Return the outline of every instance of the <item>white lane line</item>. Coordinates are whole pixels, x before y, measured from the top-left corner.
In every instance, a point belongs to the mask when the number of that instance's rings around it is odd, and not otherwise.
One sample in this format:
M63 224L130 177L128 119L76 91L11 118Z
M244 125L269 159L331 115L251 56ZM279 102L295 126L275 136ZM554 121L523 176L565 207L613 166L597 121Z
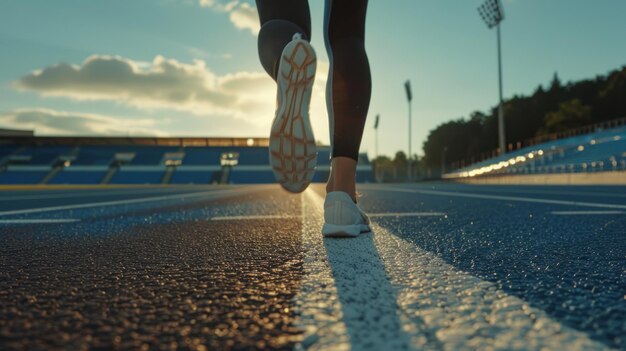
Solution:
M69 223L78 222L81 220L79 219L3 219L5 220L0 219L0 224L38 224L61 223Z
M306 331L300 348L314 350L412 350L410 337L402 327L394 291L386 276L385 268L380 260L371 235L362 235L353 239L322 239L321 228L323 221L323 198L310 189L303 193L303 224L304 272L301 292L295 299L295 305L300 318L297 324Z
M427 349L450 350L481 349L537 349L606 350L606 346L590 339L588 335L565 326L549 317L545 312L502 290L495 284L478 278L455 268L436 256L373 223L374 234L365 234L353 239L322 239L320 231L322 220L322 197L307 189L304 196L303 247L305 248L303 286L295 301L299 317L298 326L305 330L304 341L295 349L372 349Z
M310 188L301 193L303 218L302 233L302 246L304 250L303 265L303 272L300 292L294 297L293 302L298 318L295 323L298 328L304 330L303 341L296 346L294 350L329 350L346 351L356 349L351 347L351 341L344 320L341 303L338 298L338 293L330 267L321 233L321 228L323 221L321 214L323 204L316 200L318 196Z
M391 212L389 213L371 213L367 215L371 218L386 217L418 217L441 216L446 216L446 214L441 212Z
M553 195L581 196L609 197L613 197L622 198L626 197L626 194L607 193L601 192L577 191L568 192L560 191L548 191L525 189L499 189L490 188L486 189L480 189L491 193L496 192L504 192L515 193L530 194Z
M220 216L212 217L211 220L219 221L228 220L256 220L277 219L285 219L300 218L300 216L277 215L252 215L242 216L237 215L233 216Z
M415 193L430 195L444 196L459 197L474 198L496 200L511 201L537 203L552 204L573 206L592 207L609 208L626 209L626 205L584 202L546 199L542 199L523 197L504 196L496 195L492 195L458 192L429 190L415 189L396 187L389 187L369 186L370 189L387 191Z
M16 215L65 210L110 206L134 204L148 202L170 200L190 198L201 197L205 197L208 199L212 199L218 196L239 193L245 190L248 192L251 190L238 188L239 189L219 190L209 191L194 193L188 193L173 195L140 198L138 199L131 199L80 204L57 206L6 211L0 212L0 216Z
M0 200L4 201L23 200L32 200L66 198L93 196L102 196L127 195L145 194L147 195L157 193L172 193L176 191L175 189L148 189L137 191L138 190L124 191L113 191L104 189L97 191L90 190L86 191L76 190L70 190L72 193L60 192L64 190L61 190L56 194L34 195L12 196L3 197L1 192L0 195ZM56 191L54 190L45 190L48 191Z
M622 214L626 213L626 212L622 211L618 211L608 210L606 211L554 211L550 212L551 214L556 215L607 215Z
M591 340L587 334L570 328L551 318L542 310L531 306L526 302L498 288L496 284L478 278L460 270L434 255L374 224L374 242L389 274L389 279L396 288L398 305L406 322L405 329L414 331L413 341L427 340L445 350L478 349L487 349L598 350L608 349L605 345Z
M216 216L211 218L211 220L219 221L228 220L256 220L279 219L286 219L301 218L300 216L280 215L235 215L231 216ZM446 214L441 212L392 212L388 213L372 213L367 215L371 218L388 217L419 217L442 216L446 216Z

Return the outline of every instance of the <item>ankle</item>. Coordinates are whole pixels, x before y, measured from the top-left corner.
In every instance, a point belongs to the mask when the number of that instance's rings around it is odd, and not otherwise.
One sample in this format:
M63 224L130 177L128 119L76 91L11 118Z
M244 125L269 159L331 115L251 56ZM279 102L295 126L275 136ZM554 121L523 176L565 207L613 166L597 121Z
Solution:
M348 194L355 203L357 202L356 199L356 191L354 186L350 187L348 186L346 187L336 187L331 191L340 191Z
M355 182L356 174L356 167L357 163L356 160L346 157L334 157L331 162L331 171L326 188L327 192L336 191L341 191L347 193L356 203L356 186Z

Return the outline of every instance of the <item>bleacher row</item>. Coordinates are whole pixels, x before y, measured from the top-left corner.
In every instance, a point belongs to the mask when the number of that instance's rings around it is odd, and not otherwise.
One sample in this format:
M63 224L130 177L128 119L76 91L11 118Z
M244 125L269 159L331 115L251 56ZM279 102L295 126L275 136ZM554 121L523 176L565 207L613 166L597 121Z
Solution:
M269 166L268 147L216 147L124 146L117 145L107 146L89 145L77 146L0 144L0 184L194 184L227 183L235 184L258 183L274 183L275 178ZM318 152L318 169L313 182L325 182L329 173L329 148L321 147ZM360 155L357 182L368 182L373 180L371 168L367 155ZM236 166L229 168L225 177L221 161L224 154L236 154L238 161ZM120 155L130 155L127 162L118 162Z
M626 170L626 127L618 127L597 132L548 142L524 148L465 167L446 174L443 178L461 178L485 175L512 174L533 174L620 171Z

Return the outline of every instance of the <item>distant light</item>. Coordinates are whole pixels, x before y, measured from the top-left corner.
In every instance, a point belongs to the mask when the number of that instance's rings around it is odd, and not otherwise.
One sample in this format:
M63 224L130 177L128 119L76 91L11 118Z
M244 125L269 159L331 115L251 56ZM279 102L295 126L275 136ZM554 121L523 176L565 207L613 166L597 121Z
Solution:
M532 153L528 153L528 155L527 155L529 159L530 159L534 158L534 154Z
M615 136L614 135L613 140L616 141L620 140L621 137L619 136Z
M182 160L178 159L168 159L165 161L165 165L168 166L180 166L182 164Z
M65 161L63 165L65 166L63 167L69 167L71 165L71 161Z
M584 151L584 146L583 145L579 145L577 149L579 151Z
M254 143L254 139L250 138L246 140L248 141L246 142L248 146L252 146Z
M543 153L543 150L539 150L538 153L538 155L543 155L544 151Z
M595 145L596 144L596 140L592 139L590 142L591 145Z

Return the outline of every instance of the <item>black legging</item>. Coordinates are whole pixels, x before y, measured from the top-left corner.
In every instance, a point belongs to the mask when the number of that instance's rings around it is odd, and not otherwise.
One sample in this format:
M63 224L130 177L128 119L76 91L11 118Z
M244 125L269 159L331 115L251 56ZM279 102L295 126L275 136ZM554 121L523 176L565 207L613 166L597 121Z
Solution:
M330 63L326 100L328 112L332 150L331 157L343 156L358 160L358 155L371 95L371 80L369 64L364 44L365 21L367 5L367 0L326 0L324 24L325 41ZM256 0L261 24L261 28L258 39L258 46L260 61L266 71L276 80L280 56L284 47L292 40L293 34L300 33L309 41L311 37L311 21L308 0Z

